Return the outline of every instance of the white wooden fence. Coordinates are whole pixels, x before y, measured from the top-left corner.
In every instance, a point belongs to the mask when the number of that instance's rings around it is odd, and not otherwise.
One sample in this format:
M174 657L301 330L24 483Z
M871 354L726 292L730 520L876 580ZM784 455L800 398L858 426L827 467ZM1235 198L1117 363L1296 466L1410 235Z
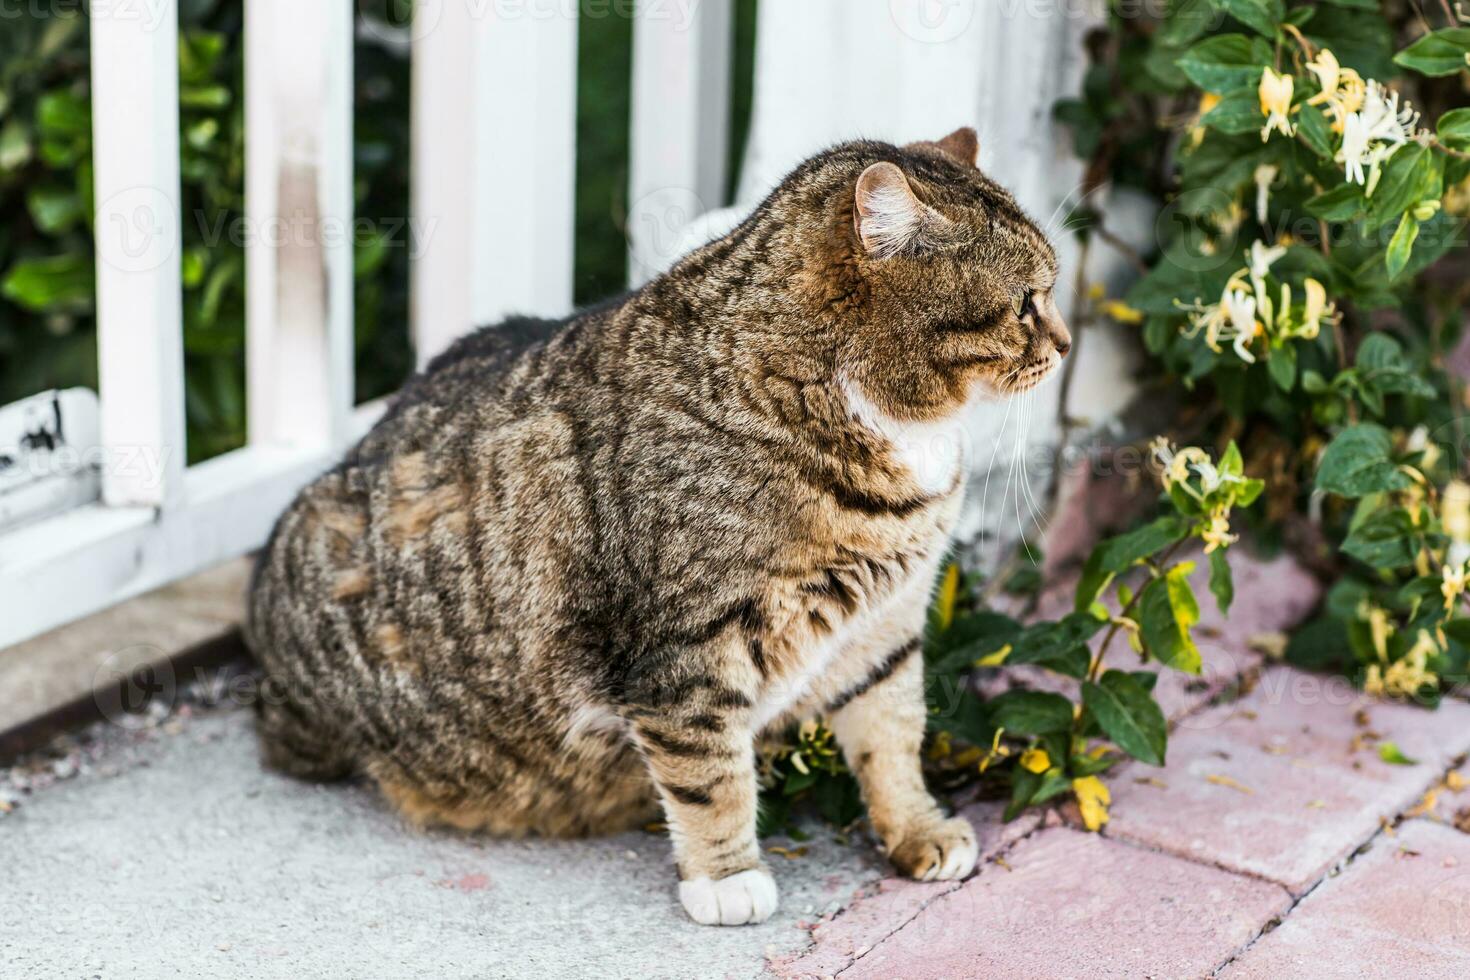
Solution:
M0 648L256 548L298 487L326 466L371 424L380 406L352 403L352 0L246 0L247 243L247 446L196 466L185 465L180 253L177 0L91 3L102 463L100 501L0 535ZM576 0L419 0L413 25L413 211L420 236L413 268L412 332L420 364L468 329L514 310L557 315L571 309L577 12ZM1006 161L1032 183L1048 179L1057 151L1035 97L1019 119L1005 115L1018 87L1071 74L1036 61L1075 43L1086 23L1057 3L1038 34L1033 0L765 0L760 13L754 132L740 198L747 207L789 163L842 136L932 137L964 122L981 123L991 156L1006 157L995 137L1012 138L1032 157ZM692 221L722 203L729 114L732 0L639 0L635 21L629 208L630 276L639 281L670 264ZM607 16L627 16L627 2L607 0Z
M103 499L0 536L0 648L257 547L295 490L369 427L381 406L352 404L352 0L246 0L247 259L247 447L189 468L185 464L181 290L177 13L175 0L93 3L91 11ZM571 309L577 5L569 0L419 0L413 25L413 210L422 234L413 271L413 336L420 364L474 325L515 310L554 314ZM635 22L637 110L631 163L633 188L718 187L728 100L729 0L672 0L644 5Z

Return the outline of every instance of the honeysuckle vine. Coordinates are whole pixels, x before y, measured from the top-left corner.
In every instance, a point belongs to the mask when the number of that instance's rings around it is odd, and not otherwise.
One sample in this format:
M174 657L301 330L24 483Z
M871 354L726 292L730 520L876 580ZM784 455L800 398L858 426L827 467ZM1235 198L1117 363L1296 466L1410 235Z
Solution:
M1151 691L1159 669L1199 670L1201 657L1190 633L1200 613L1192 584L1204 581L1223 611L1234 597L1227 555L1246 531L1256 549L1286 548L1330 585L1320 611L1284 643L1284 656L1302 667L1343 671L1372 695L1431 703L1465 680L1470 656L1470 446L1465 383L1452 367L1470 297L1465 244L1470 195L1470 30L1455 5L1369 0L1169 0L1158 17L1122 1L1086 45L1093 59L1080 96L1056 107L1087 167L1084 200L1107 201L1109 186L1151 194L1161 211L1153 248L1139 250L1109 228L1106 203L1073 215L1084 248L1118 248L1142 276L1123 296L1077 281L1085 301L1079 345L1096 329L1134 332L1149 355L1148 396L1180 407L1178 428L1154 444L1160 497L1151 520L1099 544L1082 570L1071 610L1059 619L1022 624L983 606L979 578L952 570L937 592L926 651L932 736L926 757L930 778L941 787L971 785L1009 800L1009 815L1048 801L1074 799L1081 822L1095 830L1107 821L1109 769L1124 757L1162 765L1168 724ZM811 795L837 823L861 814L855 787L822 725L814 724L767 758L767 826L781 825L792 800Z

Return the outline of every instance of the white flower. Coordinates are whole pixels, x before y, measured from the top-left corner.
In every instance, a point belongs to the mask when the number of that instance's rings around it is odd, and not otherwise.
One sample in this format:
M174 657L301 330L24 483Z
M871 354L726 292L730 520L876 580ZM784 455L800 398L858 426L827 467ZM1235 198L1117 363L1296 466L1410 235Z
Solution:
M1269 188L1279 174L1279 167L1269 164L1262 164L1255 169L1253 178L1257 188L1256 199L1256 216L1258 223L1264 226L1267 221L1267 211L1269 200Z
M1375 80L1368 80L1361 110L1346 113L1343 119L1342 144L1334 159L1344 164L1346 181L1366 186L1366 192L1370 197L1376 185L1379 168L1400 147L1416 135L1419 114L1406 104L1400 109L1398 93L1388 90Z
M1273 264L1286 254L1287 248L1281 245L1267 246L1262 242L1258 240L1253 242L1249 254L1249 274L1252 279L1263 279L1269 272Z
M1247 363L1254 363L1255 359L1249 349L1250 344L1259 330L1259 325L1256 320L1257 298L1242 289L1233 289L1226 292L1222 299L1221 305L1234 333L1233 347L1236 354Z

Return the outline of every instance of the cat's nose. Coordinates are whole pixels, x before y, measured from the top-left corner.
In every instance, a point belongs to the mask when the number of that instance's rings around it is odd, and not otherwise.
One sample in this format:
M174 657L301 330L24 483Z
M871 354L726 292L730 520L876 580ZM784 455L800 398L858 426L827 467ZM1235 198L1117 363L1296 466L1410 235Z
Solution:
M1053 337L1053 342L1056 350L1059 356L1065 358L1071 348L1071 342L1068 336Z

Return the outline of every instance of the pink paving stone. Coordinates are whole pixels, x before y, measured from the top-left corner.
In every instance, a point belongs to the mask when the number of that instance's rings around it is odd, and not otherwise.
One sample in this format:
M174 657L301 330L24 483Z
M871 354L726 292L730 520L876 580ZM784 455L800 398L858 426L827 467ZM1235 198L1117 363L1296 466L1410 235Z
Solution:
M1248 696L1185 719L1171 735L1167 766L1162 770L1131 764L1112 777L1113 808L1107 834L1281 883L1297 895L1303 892L1378 830L1382 819L1395 817L1414 805L1456 756L1470 750L1470 705L1446 701L1437 712L1403 704L1373 702L1352 689L1344 679L1269 668ZM1392 765L1381 760L1371 740L1354 746L1355 735L1394 741L1417 765ZM1233 780L1248 791L1210 782L1211 776ZM1368 727L1361 727L1354 716L1365 711Z
M928 904L946 893L962 887L958 881L925 883L889 877L868 889L844 909L818 923L812 930L812 944L807 950L773 959L768 964L775 975L783 977L822 977L834 975L863 953L915 917ZM1007 824L1001 822L1002 803L983 801L964 806L960 811L975 827L982 864L1037 828L1041 817L1033 811Z
M913 919L842 972L843 980L869 978L1044 977L1048 978L1175 977L1206 975L1246 946L1263 926L1287 907L1290 897L1278 886L1065 828L1046 829L1019 844L1007 858L1011 871L992 864L960 888L936 898Z
M1263 937L1221 975L1231 980L1277 980L1284 977L1311 977L1317 980L1376 977L1457 980L1470 976L1470 836L1439 825L1413 819L1401 825L1395 837L1379 837L1370 849L1302 901L1277 929Z
M1160 673L1155 695L1167 717L1176 721L1207 703L1239 677L1263 664L1261 655L1250 649L1250 642L1256 635L1286 631L1301 622L1315 606L1322 592L1318 581L1284 553L1270 560L1254 557L1242 546L1230 554L1237 595L1227 616L1222 616L1208 589L1208 560L1198 553L1190 557L1197 563L1191 581L1200 599L1201 618L1194 634L1204 664L1200 676L1162 669L1156 661L1141 666L1122 635L1115 638L1108 654L1108 664L1129 670L1144 669ZM1063 693L1075 699L1078 685L1074 680L1036 668L1020 667L1000 670L983 688L991 696L1017 685ZM1057 618L1072 610L1075 575L1039 600L1036 618Z

